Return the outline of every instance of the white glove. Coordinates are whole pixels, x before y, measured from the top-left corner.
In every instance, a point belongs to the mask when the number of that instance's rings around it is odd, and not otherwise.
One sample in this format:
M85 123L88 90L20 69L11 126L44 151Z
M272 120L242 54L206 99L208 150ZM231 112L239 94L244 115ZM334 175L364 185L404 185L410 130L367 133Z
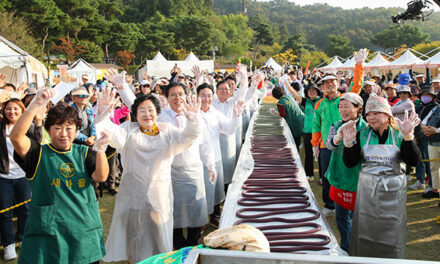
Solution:
M313 146L313 155L315 159L315 161L318 161L319 155L320 149L319 151L319 146Z
M244 103L243 101L239 101L235 104L234 108L234 112L237 118L239 118L241 116L244 109Z
M421 121L417 114L413 111L412 111L410 116L408 119L408 110L405 110L404 121L402 121L397 118L396 119L397 124L405 140L412 140L414 137L414 129L420 122Z
M118 74L117 70L110 68L104 75L104 77L108 80L118 89L124 89L129 86L128 85L125 78L126 72L124 71Z
M342 142L343 138L343 126L341 126L338 130L336 134L335 134L333 138L333 142L335 145L339 145Z
M354 59L356 64L358 65L363 64L363 63L366 59L368 55L368 53L367 49L360 49L358 53L357 51L354 55Z
M111 139L110 137L111 133L109 131L105 130L104 129L101 133L101 137L96 141L95 142L93 149L97 152L105 152L109 143Z
M216 180L217 174L215 166L212 166L212 167L208 169L208 173L211 184L214 184L215 180Z
M95 119L94 122L96 124L104 120L109 118L114 108L117 101L115 98L116 91L109 88L105 87L97 94L97 106L98 114Z
M349 148L353 146L355 144L357 131L356 128L356 121L354 120L352 120L344 124L343 134L344 146Z

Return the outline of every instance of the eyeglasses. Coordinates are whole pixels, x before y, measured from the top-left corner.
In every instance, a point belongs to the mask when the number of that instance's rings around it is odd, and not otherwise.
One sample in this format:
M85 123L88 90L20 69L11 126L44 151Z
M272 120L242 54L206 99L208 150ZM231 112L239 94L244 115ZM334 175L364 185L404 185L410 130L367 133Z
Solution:
M76 97L81 98L87 98L90 96L88 95L76 95Z

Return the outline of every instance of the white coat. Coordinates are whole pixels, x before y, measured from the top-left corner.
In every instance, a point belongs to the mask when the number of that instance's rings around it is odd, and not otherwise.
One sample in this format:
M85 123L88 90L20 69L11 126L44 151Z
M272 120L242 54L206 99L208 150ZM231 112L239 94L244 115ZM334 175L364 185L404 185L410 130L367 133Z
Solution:
M241 117L237 118L234 114L232 118L228 118L223 114L212 106L211 106L207 112L200 111L201 117L205 124L209 135L210 144L214 151L216 164L217 176L213 186L209 181L209 177L206 172L206 167L205 170L205 184L207 199L208 212L210 215L213 211L214 206L222 202L225 198L223 173L221 152L220 145L220 133L222 133L230 135L234 133L236 128L241 120Z
M201 132L196 140L191 146L183 152L175 156L171 166L171 174L174 199L174 228L195 227L199 227L208 223L208 217L206 197L203 164L208 167L215 167L214 153L210 145L210 143L204 123L201 122ZM184 115L178 117L178 114L171 109L162 111L157 121L169 123L176 127L180 127L176 118L181 118L182 122L182 127L186 126L187 120Z
M220 137L220 145L221 149L222 161L224 180L224 184L230 184L235 170L236 160L237 160L236 155L237 150L236 141L236 136L238 131L241 136L241 131L242 123L239 123L238 127L235 129L235 133L231 135L221 134ZM234 110L235 102L235 97L230 97L223 103L217 98L214 99L212 104L215 108L221 112L228 118L232 118Z
M156 137L143 134L137 122L126 122L119 126L114 124L109 120L104 121L111 129L112 135L110 145L115 148L121 155L121 161L124 169L118 195L116 199L110 231L106 243L106 255L102 260L106 262L128 260L132 263L136 263L153 255L166 252L173 251L173 196L171 180L171 165L173 157L191 146L200 133L199 115L194 115L183 130L175 127L170 124L157 122L159 133ZM126 105L130 107L134 100L134 94L128 89L120 90L121 97Z

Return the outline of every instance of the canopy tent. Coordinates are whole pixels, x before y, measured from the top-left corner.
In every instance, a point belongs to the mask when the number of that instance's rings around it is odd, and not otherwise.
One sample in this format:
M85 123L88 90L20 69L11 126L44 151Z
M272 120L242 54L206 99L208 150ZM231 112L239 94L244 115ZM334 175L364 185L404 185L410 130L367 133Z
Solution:
M325 71L332 70L336 70L336 68L342 66L343 63L339 60L338 56L334 56L334 58L331 63L330 63L327 65L323 67L317 68L320 70Z
M376 56L363 66L366 68L368 67L372 69L382 67L388 65L390 62L382 56L380 52L377 52Z
M196 57L192 51L191 51L189 55L188 55L184 61L188 61L186 62L190 61L199 62L200 60Z
M79 59L73 63L69 66L67 70L69 77L72 77L74 81L72 84L74 84L77 86L84 84L82 82L81 76L87 73L89 80L90 83L96 83L96 69L91 65L84 60L83 59Z
M24 82L28 84L32 83L36 83L36 87L43 87L45 83L45 79L48 78L48 73L47 69L44 64L39 61L20 48L1 36L0 37L0 73L6 74L6 81L13 84L17 86Z
M377 67L380 68L393 69L406 68L413 64L419 64L423 63L423 61L412 53L408 48L400 57L393 61L388 64L381 67Z
M432 57L427 59L421 63L417 63L415 66L415 68L425 68L427 63L430 63L429 68L439 68L440 66L440 51L433 56Z
M265 64L265 66L267 66L271 67L277 72L281 72L283 70L282 66L280 66L271 56Z
M174 65L176 65L180 68L182 73L186 75L193 75L192 71L191 71L194 66L198 65L202 71L214 72L214 60L199 60L195 55L190 53L187 58L183 61L166 60L162 55L158 52L154 58L158 57L159 53L163 59L151 60L147 60L145 66L139 69L137 74L139 81L146 72L149 76L162 77L172 77L170 72Z
M338 70L342 70L346 71L349 70L353 70L355 66L355 61L353 55L352 57L348 59L347 57L346 61L340 66L335 68Z
M153 59L153 61L167 61L165 57L162 55L160 51L158 51L158 52Z

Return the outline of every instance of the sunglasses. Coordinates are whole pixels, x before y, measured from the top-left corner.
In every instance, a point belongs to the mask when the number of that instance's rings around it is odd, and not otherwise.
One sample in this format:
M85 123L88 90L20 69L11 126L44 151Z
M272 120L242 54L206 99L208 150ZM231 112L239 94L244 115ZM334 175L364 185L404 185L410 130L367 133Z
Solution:
M146 85L142 85L142 87L150 87L150 85L148 84L144 84Z
M90 96L88 95L76 95L76 97L81 98L87 98Z

